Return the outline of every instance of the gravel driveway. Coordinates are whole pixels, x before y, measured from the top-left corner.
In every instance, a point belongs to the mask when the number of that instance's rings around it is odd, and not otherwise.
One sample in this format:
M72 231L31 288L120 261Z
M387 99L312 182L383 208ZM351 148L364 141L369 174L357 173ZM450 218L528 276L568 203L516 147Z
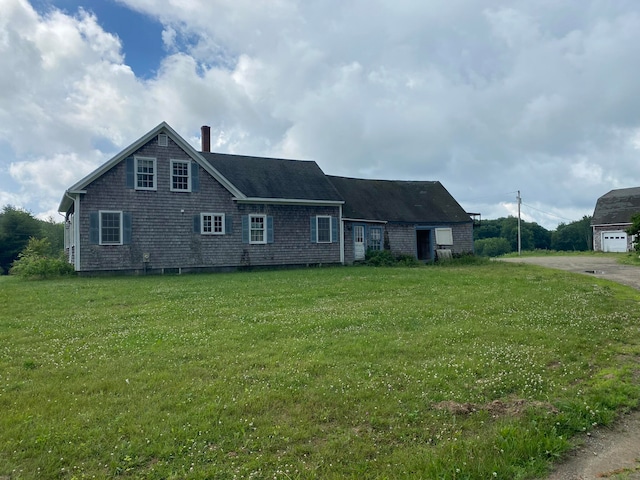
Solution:
M616 425L608 428L601 428L584 437L584 444L571 455L547 480L586 480L607 478L618 480L640 480L640 412L636 411L619 419ZM524 257L503 259L499 261L533 264L611 280L640 290L640 267L619 265L613 257L577 256Z

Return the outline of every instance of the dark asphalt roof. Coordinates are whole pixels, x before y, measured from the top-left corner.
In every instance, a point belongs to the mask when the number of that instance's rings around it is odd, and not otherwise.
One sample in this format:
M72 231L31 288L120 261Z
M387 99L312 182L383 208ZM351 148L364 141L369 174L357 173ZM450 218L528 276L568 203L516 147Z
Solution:
M342 201L343 199L316 163L312 161L291 160L202 152L202 156L219 172L247 197L335 201Z
M343 215L347 218L390 221L394 222L429 223L449 223L472 222L471 218L443 186L439 181L406 181L358 179L334 176L327 176L346 202L343 208Z
M595 208L591 223L593 225L603 225L610 224L631 223L631 217L635 214L640 213L640 187L629 188L612 190L598 199Z

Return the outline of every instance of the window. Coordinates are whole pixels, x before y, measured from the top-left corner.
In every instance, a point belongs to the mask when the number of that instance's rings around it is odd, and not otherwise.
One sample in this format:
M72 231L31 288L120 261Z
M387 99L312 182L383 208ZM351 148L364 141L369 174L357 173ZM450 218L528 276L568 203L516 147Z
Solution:
M190 161L171 160L171 191L183 191L187 192L190 191Z
M310 216L310 241L313 243L331 243L339 241L338 218L339 217L326 215Z
M373 250L382 250L382 229L378 227L373 227L369 229L370 235L370 241L368 247Z
M139 190L156 190L156 158L139 157L135 157L135 163L136 181L135 188Z
M201 234L225 234L225 214L209 213L201 213Z
M158 137L158 145L162 147L167 147L168 145L168 136L165 134L159 134Z
M123 230L122 219L122 212L118 211L100 211L99 219L100 223L99 228L100 237L99 242L102 245L121 245L123 242L122 234Z
M317 243L331 243L331 216L316 216L317 228Z
M266 243L266 216L262 215L250 215L249 218L250 231L249 229L250 237L250 243Z

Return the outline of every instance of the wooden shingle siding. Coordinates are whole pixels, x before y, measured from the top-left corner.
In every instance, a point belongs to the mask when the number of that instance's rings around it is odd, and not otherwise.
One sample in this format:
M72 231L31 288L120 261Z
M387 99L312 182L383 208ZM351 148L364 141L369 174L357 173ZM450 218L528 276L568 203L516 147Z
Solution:
M170 160L191 160L170 138L167 147L159 147L154 139L138 150L135 155L157 158L157 190L137 190L127 187L131 174L127 172L127 161L123 161L87 186L81 209L81 271L108 271L127 270L134 271L172 269L209 269L242 266L302 265L323 263L330 264L340 262L339 242L330 244L314 244L309 241L309 217L315 215L339 216L339 207L327 207L251 204L237 204L229 192L200 167L192 179L192 192L170 192ZM103 246L90 242L90 220L100 210L124 211L130 214L131 243L125 245ZM264 214L273 218L273 243L252 245L242 243L242 217L249 214ZM217 212L225 214L226 230L225 235L204 235L194 231L194 219L203 212ZM144 261L144 254L148 254L148 262Z

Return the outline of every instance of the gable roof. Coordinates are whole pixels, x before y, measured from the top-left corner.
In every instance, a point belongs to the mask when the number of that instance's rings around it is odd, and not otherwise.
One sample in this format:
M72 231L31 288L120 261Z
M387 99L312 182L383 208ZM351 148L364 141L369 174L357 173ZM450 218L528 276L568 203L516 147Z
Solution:
M343 199L316 162L312 161L289 160L215 153L201 152L202 157L228 180L249 199L268 199L273 200L282 199L342 203Z
M206 162L198 152L164 121L148 132L116 155L83 178L66 190L64 194L58 209L59 213L68 211L74 201L68 194L83 193L84 188L129 156L133 154L139 149L160 133L166 134L195 161L199 164L223 185L226 189L239 198L245 197L241 192L210 165Z
M631 217L635 214L640 213L640 187L629 188L612 190L599 198L597 201L591 223L591 225L624 224L631 223Z
M471 218L450 194L439 181L413 181L371 180L332 176L327 176L345 200L343 211L344 217L353 219L419 223L457 223L472 222Z

